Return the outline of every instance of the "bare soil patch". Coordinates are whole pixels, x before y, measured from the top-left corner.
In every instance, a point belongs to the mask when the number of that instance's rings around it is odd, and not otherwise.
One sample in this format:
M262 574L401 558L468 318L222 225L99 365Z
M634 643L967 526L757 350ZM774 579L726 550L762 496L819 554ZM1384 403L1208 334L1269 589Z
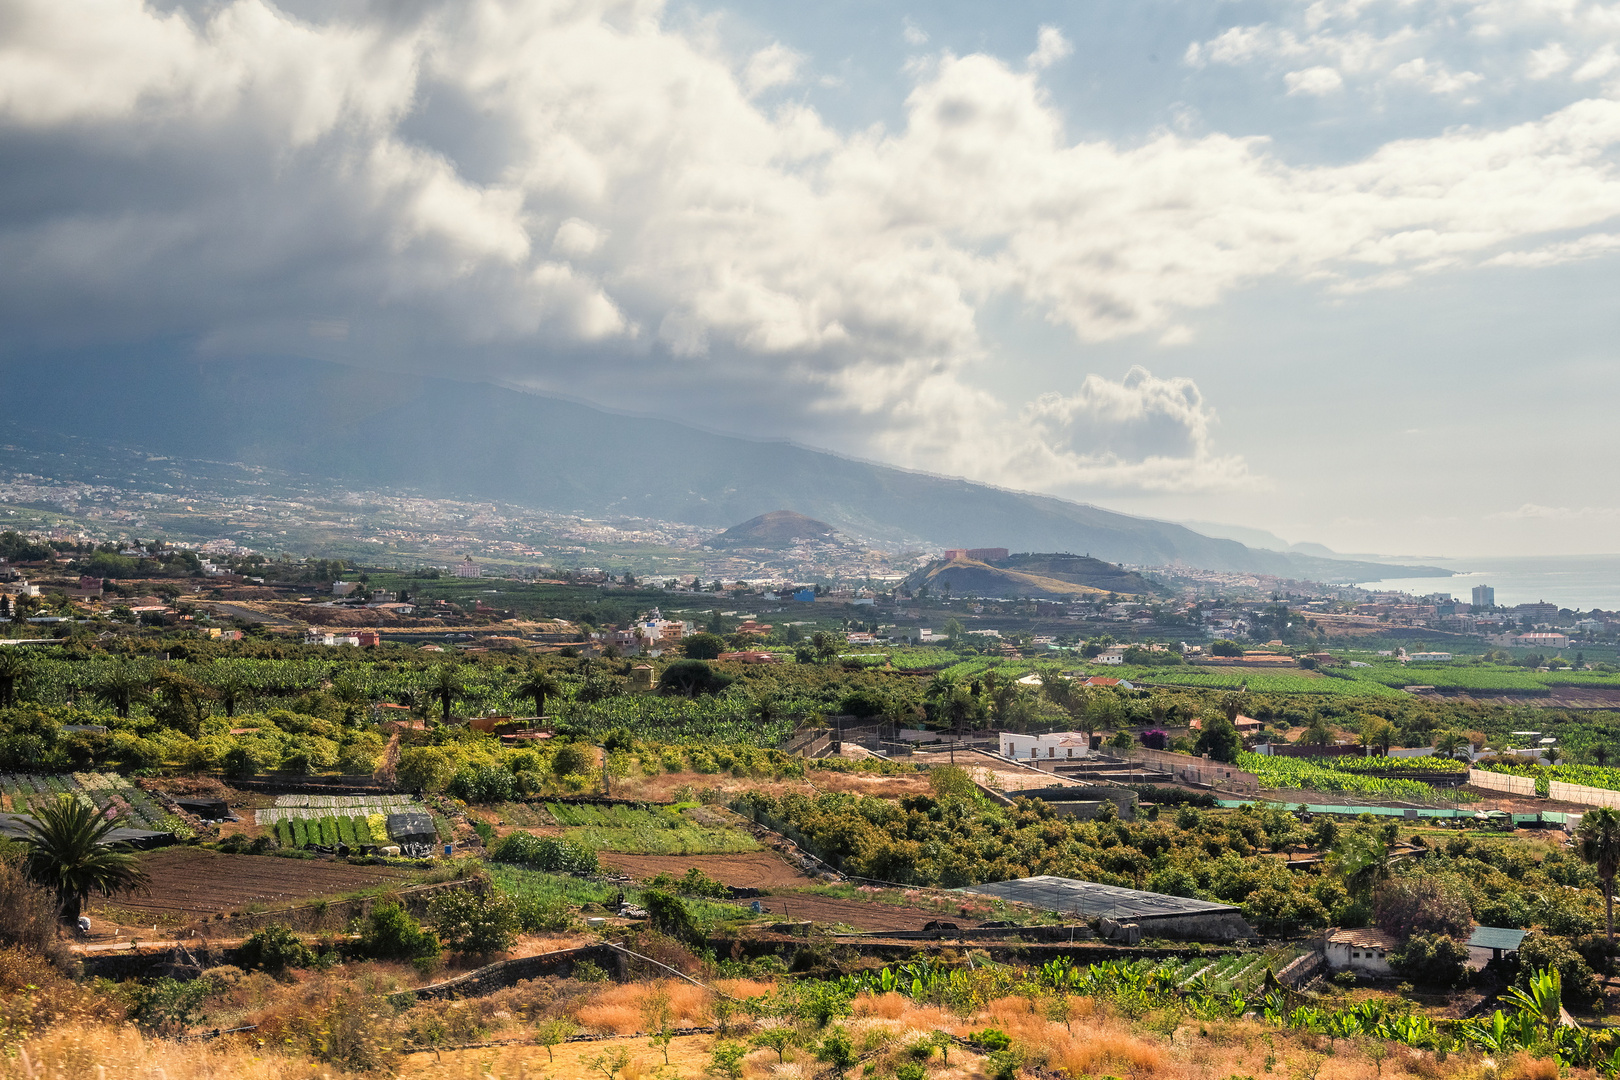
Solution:
M721 855L643 855L599 853L598 858L607 867L630 875L637 880L646 880L660 873L683 875L693 866L723 884L736 887L769 888L788 888L812 884L812 880L770 851L741 854Z
M142 868L151 876L151 889L145 894L121 895L108 900L93 898L91 913L111 911L157 922L186 921L256 905L266 908L285 906L309 899L339 895L381 885L408 885L420 876L413 871L387 866L358 866L336 861L290 859L271 856L234 855L198 848L170 848L141 857Z
M980 920L962 917L950 910L937 910L931 907L913 907L878 902L835 898L795 892L776 892L760 901L767 912L786 921L810 920L819 923L840 923L865 931L922 930L927 922L944 919L960 927L977 927Z

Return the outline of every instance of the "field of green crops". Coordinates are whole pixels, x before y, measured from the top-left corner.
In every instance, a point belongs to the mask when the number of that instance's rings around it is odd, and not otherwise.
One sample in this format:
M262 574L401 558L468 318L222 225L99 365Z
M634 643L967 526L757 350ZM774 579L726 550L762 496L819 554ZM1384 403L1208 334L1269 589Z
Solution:
M70 795L102 811L112 810L123 814L131 827L171 832L178 823L148 794L118 774L82 772L56 775L0 774L0 804L7 812L24 813L34 807L53 801L63 794Z
M1442 801L1436 789L1428 784L1411 780L1378 778L1323 766L1309 759L1288 758L1242 752L1236 764L1242 769L1255 774L1263 788L1286 789L1359 794L1377 800L1429 803ZM1448 792L1443 801L1450 801L1454 797Z
M1150 960L1144 964L1147 970L1179 989L1202 988L1211 993L1250 993L1264 983L1266 972L1280 969L1304 952L1303 948L1287 946L1273 951L1236 953L1218 957L1196 957L1185 960L1169 959L1154 966Z
M698 854L726 854L759 850L756 842L741 830L710 826L693 820L682 806L657 806L646 808L550 802L545 804L503 803L494 808L504 823L522 828L563 826L565 838L591 850L635 854L691 855Z
M1408 758L1375 756L1371 757L1345 757L1320 760L1334 770L1355 773L1380 772L1445 773L1466 773L1469 767L1467 763L1459 760L1435 756Z
M290 818L282 818L274 823L274 830L278 840L284 846L301 847L307 844L330 846L386 845L391 842L387 835L384 815L327 815L322 816Z
M1526 762L1522 764L1512 763L1481 765L1487 771L1551 780L1595 788L1620 791L1620 768L1578 764L1560 764L1544 766Z

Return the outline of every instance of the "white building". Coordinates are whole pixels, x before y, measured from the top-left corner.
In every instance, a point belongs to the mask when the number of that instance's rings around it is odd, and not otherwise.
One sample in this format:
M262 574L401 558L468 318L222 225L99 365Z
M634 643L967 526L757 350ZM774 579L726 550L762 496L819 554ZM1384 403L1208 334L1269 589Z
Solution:
M1552 632L1523 633L1513 638L1513 644L1521 647L1532 648L1565 649L1569 647L1569 637L1565 634Z
M470 556L466 556L463 562L452 567L452 575L459 578L478 578L482 576L482 568L471 560Z
M1409 654L1406 659L1411 662L1425 663L1450 662L1453 658L1452 654L1448 652L1419 652Z
M1024 761L1086 758L1090 752L1089 738L1085 733L1073 732L1056 732L1039 735L1030 735L1002 732L999 737L1001 755L1007 758Z
M1118 666L1124 664L1124 654L1122 649L1107 649L1094 658L1093 662L1102 665Z
M1328 935L1325 950L1327 965L1333 971L1349 970L1362 974L1378 976L1389 976L1395 974L1388 961L1389 956L1402 946L1399 938L1378 929L1351 929L1336 931Z

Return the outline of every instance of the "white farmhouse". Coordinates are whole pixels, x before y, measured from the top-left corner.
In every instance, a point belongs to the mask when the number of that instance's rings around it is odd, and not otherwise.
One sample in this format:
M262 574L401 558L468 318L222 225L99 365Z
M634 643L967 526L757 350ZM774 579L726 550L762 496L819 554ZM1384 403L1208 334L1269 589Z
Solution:
M1086 733L1072 732L1056 732L1038 735L1031 735L1002 732L999 737L1001 755L1007 758L1024 761L1086 758L1090 752L1090 742Z

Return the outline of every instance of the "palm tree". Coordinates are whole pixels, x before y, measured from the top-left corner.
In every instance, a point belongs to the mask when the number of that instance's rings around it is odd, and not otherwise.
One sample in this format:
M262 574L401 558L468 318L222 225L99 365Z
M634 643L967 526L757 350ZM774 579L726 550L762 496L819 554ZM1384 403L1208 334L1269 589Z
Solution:
M106 840L107 834L122 824L122 817L106 819L93 807L68 795L60 795L54 803L39 806L19 822L30 834L22 839L26 849L24 869L35 883L55 892L59 916L64 922L77 923L84 901L93 890L104 896L146 888L150 881L133 854Z
M558 678L549 670L535 666L528 669L523 680L512 689L515 694L533 698L535 703L535 715L539 717L544 715L546 701L550 698L561 694L562 688Z
M447 724L450 720L453 700L462 694L463 690L458 672L453 664L445 663L434 668L429 674L426 688L430 696L441 702L442 720Z
M10 648L0 649L0 708L11 708L16 702L18 685L28 676L31 666L29 661L16 646Z
M1606 745L1599 743L1590 748L1589 753L1595 763L1600 767L1605 766L1610 756L1610 751Z
M1576 835L1576 849L1583 861L1592 866L1603 883L1610 956L1614 949L1614 924L1613 897L1616 873L1620 871L1620 811L1612 807L1602 807L1585 812Z
M133 704L144 699L147 693L149 680L146 673L127 660L116 665L92 689L93 696L115 710L121 718L128 719Z
M222 672L218 666L214 669L220 672L212 681L212 685L222 704L227 718L234 718L239 702L248 692L250 688L243 674L235 665L224 666Z

